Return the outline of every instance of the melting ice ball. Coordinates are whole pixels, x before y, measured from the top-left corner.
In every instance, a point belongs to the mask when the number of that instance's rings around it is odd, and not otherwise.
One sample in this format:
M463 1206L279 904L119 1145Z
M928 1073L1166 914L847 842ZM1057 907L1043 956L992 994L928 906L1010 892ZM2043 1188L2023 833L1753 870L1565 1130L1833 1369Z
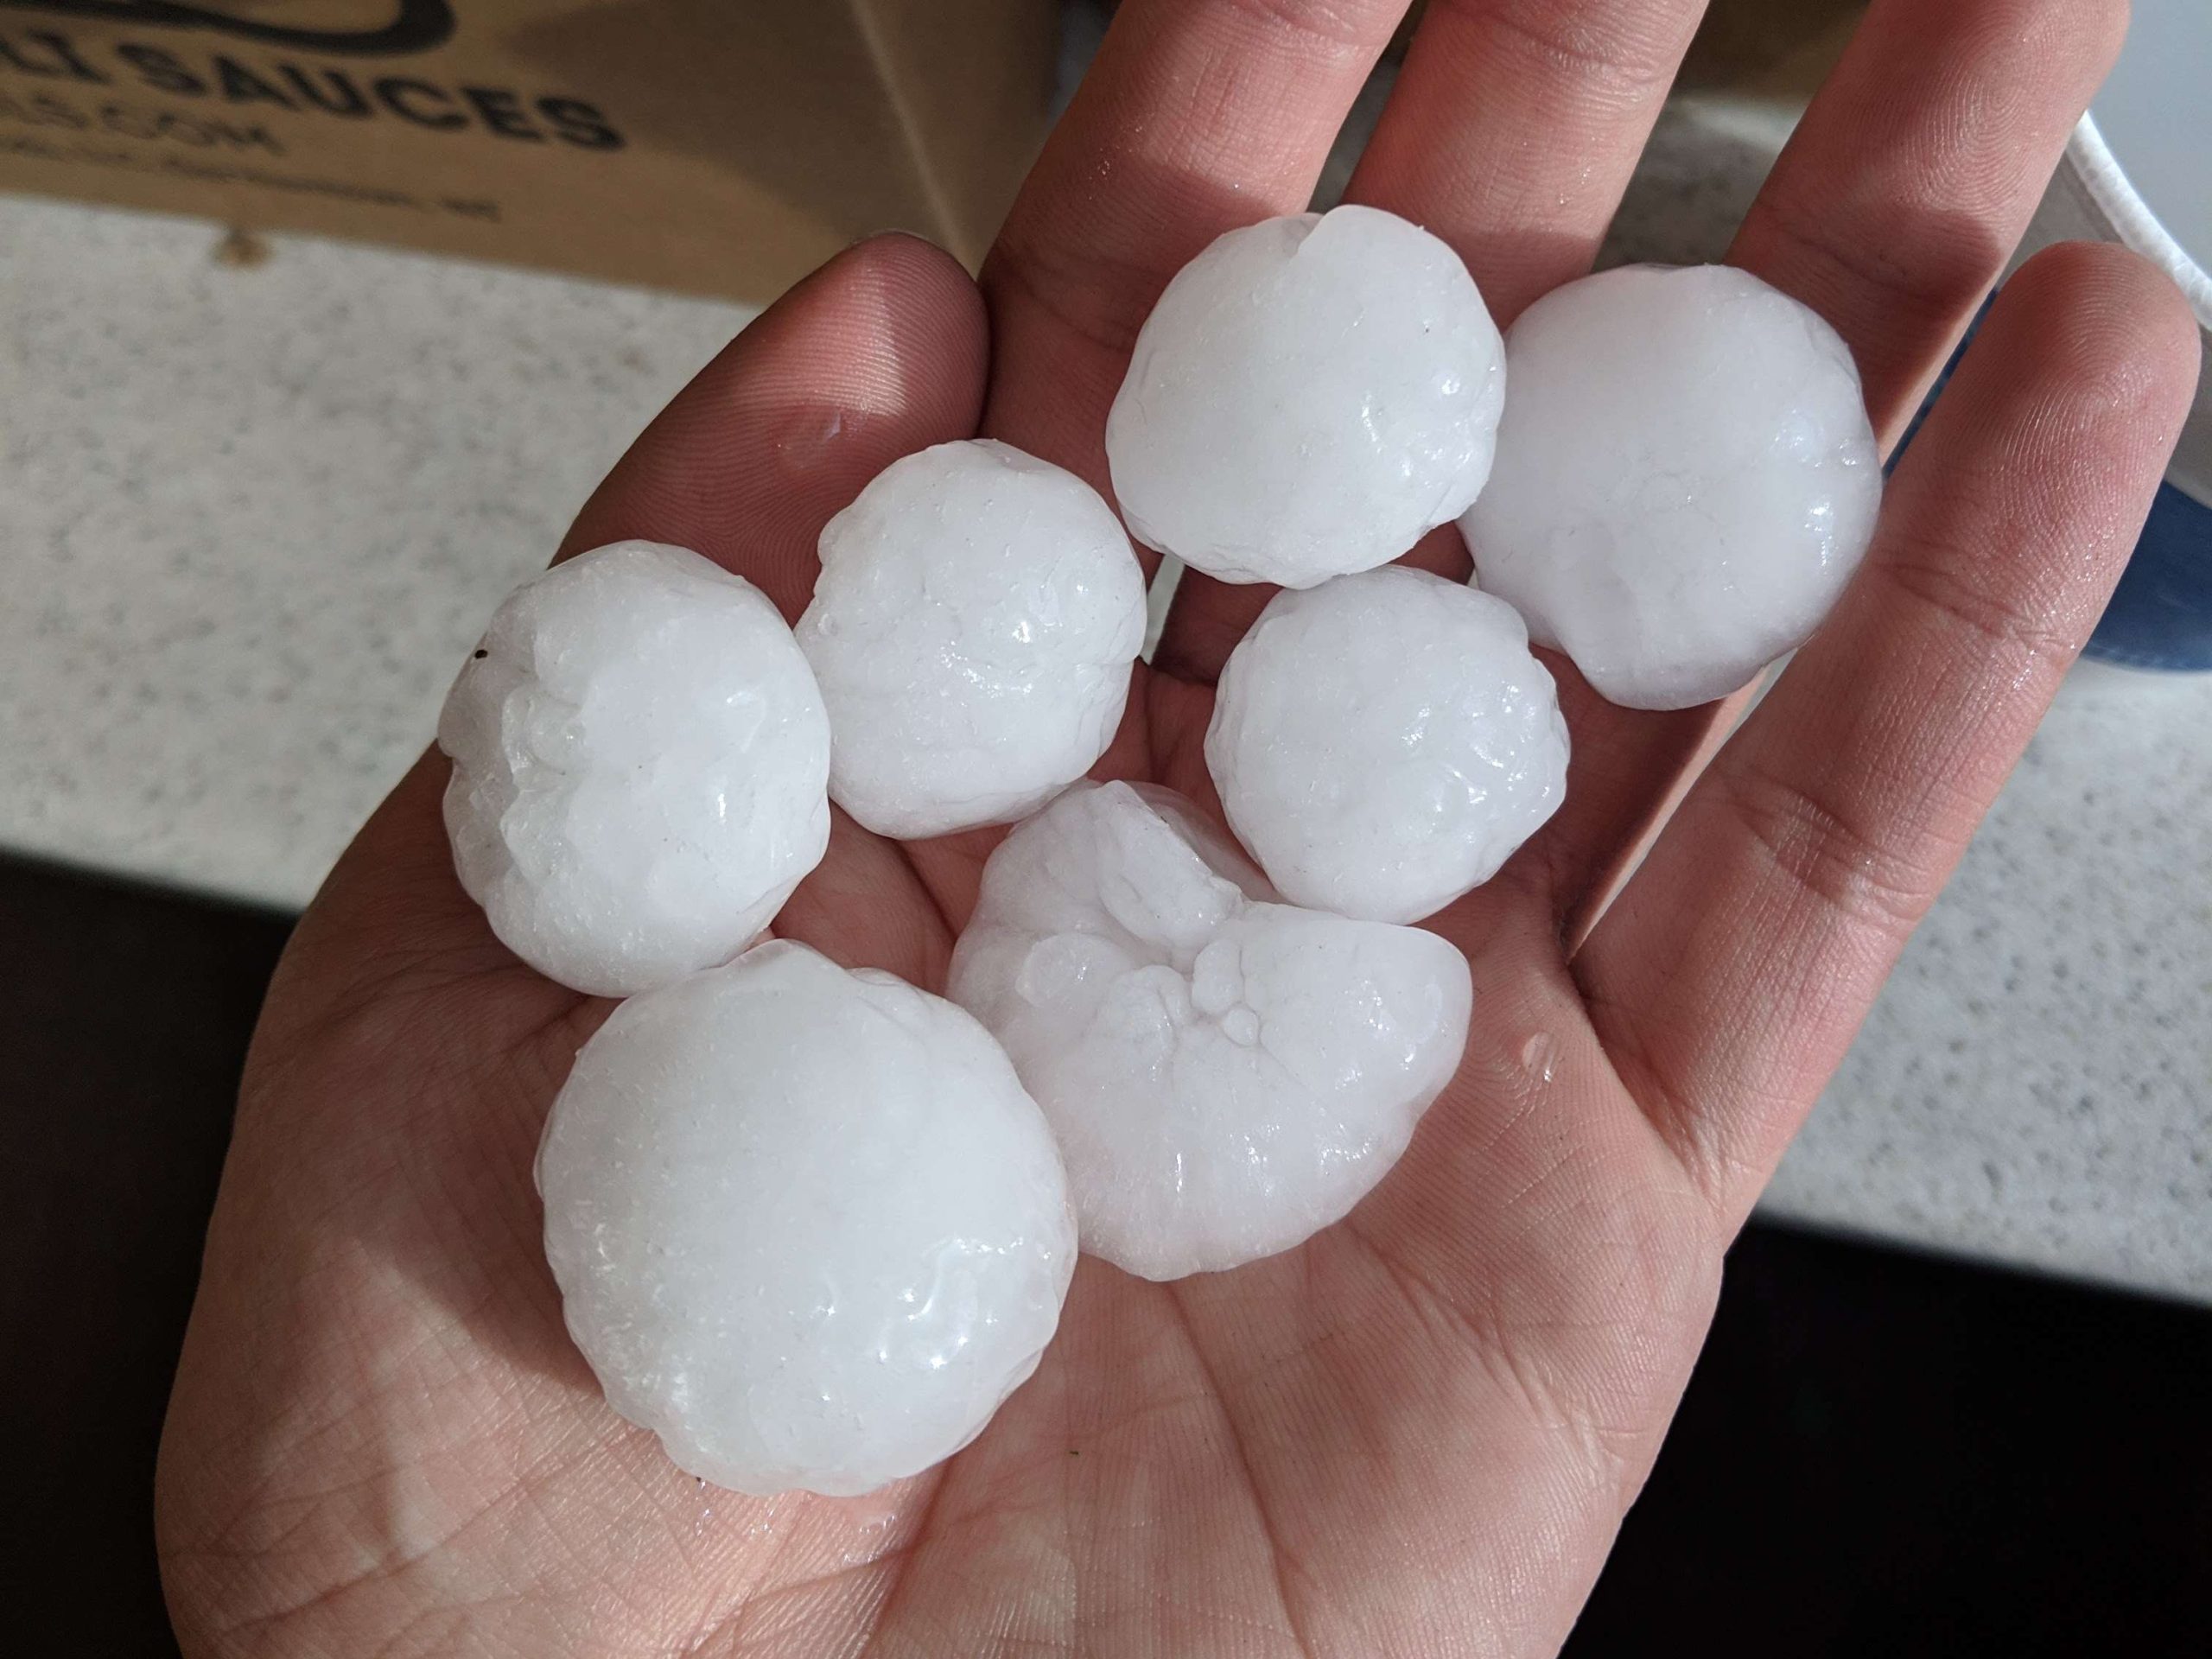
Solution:
M999 442L977 441L942 444L893 463L830 523L820 537L821 575L796 634L820 685L833 727L830 797L868 829L910 840L1024 817L1089 769L1109 745L1122 715L1146 622L1144 577L1121 524L1103 499L1077 476Z
M964 1446L1033 1369L1054 1331L1077 1253L1064 1176L1046 1125L995 1041L966 1013L880 971L848 972L806 947L778 940L726 965L623 1003L583 1049L547 1123L536 1171L545 1208L545 1244L570 1331L617 1413L654 1431L680 1468L716 1484L760 1496L796 1488L850 1496L925 1469Z
M1687 708L1730 694L1810 635L1840 594L1871 542L1883 490L1878 452L1849 347L1816 313L1748 273L1728 267L1640 268L1618 270L1563 287L1523 313L1507 340L1512 390L1491 486L1461 521L1481 587L1516 606L1538 643L1564 650L1599 692L1618 704L1655 709Z
M1226 1268L1290 1248L1345 1214L1396 1162L1421 1116L1456 1071L1465 1042L1472 989L1465 958L1434 934L1287 906L1240 852L1173 792L1120 784L1078 784L1007 837L987 863L976 909L954 953L950 992L997 1035L1052 1126L1065 1159L1084 1249L1149 1280Z
M1120 508L1136 538L1222 580L1300 587L1388 563L1473 502L1489 476L1506 382L1500 336L1472 278L1446 244L1405 219L1370 207L1351 206L1261 222L1222 235L1172 279L1139 334L1129 370L1109 416L1105 442Z
M689 550L633 540L589 551L528 580L502 604L445 702L437 741L454 763L444 814L461 880L503 942L537 970L580 991L629 995L731 958L760 932L825 851L830 725L812 675L775 607L754 587Z
M1205 753L1230 825L1282 893L1298 904L1375 921L1409 923L1431 914L1486 880L1554 813L1564 798L1569 741L1550 675L1531 655L1522 620L1504 601L1420 570L1395 565L1276 596L1231 655L1222 675Z

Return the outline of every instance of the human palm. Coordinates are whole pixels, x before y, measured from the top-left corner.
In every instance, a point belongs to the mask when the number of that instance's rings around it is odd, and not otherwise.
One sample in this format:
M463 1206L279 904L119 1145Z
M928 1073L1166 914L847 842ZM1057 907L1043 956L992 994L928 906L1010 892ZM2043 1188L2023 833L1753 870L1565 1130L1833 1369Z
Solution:
M1567 808L1498 879L1429 924L1468 953L1477 998L1465 1062L1395 1172L1349 1218L1295 1250L1231 1272L1155 1286L1085 1259L1041 1370L952 1462L864 1500L748 1499L687 1478L606 1407L563 1331L529 1172L541 1121L575 1052L609 1007L541 980L498 945L453 877L437 812L445 764L426 758L372 818L299 926L257 1033L164 1446L156 1509L171 1607L193 1653L1091 1652L1548 1654L1561 1642L1654 1456L1711 1316L1722 1252L2031 729L2115 576L2187 402L2195 343L2179 299L2124 254L2075 248L2040 259L2015 281L1893 488L1878 545L1834 619L1684 797L1726 711L1630 715L1558 668L1576 747ZM1106 483L1099 437L1136 325L1172 270L1223 228L1302 206L1333 130L1395 17L1387 0L1129 0L976 286L946 257L907 238L878 238L834 260L752 327L658 419L585 508L570 549L634 535L694 546L752 578L793 616L807 600L818 528L890 459L982 429ZM2069 0L1882 0L1747 223L1733 257L1824 311L1855 349L1878 425L1892 436L1997 271L2118 39L2118 5ZM1502 320L1586 267L1700 7L1694 0L1435 0L1352 190L1442 233L1465 255ZM994 833L901 848L838 819L829 855L775 925L837 958L938 988ZM1154 778L1211 804L1200 753L1216 670L1264 595L1189 580L1101 775ZM1449 531L1413 556L1465 570Z

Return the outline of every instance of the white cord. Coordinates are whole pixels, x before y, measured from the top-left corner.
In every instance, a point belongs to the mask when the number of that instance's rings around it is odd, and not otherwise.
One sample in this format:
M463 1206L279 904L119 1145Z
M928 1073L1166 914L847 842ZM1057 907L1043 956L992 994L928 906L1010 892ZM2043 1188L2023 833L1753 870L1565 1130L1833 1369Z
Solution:
M2212 278L2171 234L2132 184L2106 142L2092 116L2083 116L2069 144L2069 156L2082 183L2120 241L2158 265L2183 291L2202 327L2212 330Z

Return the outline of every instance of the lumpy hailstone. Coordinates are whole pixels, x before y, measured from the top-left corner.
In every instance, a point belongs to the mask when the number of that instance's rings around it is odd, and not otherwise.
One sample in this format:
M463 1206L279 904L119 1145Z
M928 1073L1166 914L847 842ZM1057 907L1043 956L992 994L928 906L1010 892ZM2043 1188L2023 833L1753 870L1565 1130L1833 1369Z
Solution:
M539 971L580 991L629 995L729 959L761 931L828 843L829 721L811 673L775 607L751 584L681 547L626 541L582 555L525 582L502 605L446 700L437 740L454 764L444 812L461 880L504 943Z
M1033 1370L1054 1331L1077 1252L1064 1175L1045 1122L990 1035L960 1009L878 971L848 972L802 945L772 941L727 965L624 1003L583 1049L548 1122L537 1166L548 1252L570 1331L617 1413L656 1432L679 1467L716 1484L760 1496L794 1488L855 1495L930 1466L966 1445Z
M1617 270L1562 288L1529 308L1512 327L1506 349L1512 390L1491 486L1461 521L1482 587L1517 607L1538 643L1563 649L1600 693L1618 704L1657 709L1689 707L1730 694L1810 635L1839 597L1871 542L1883 489L1878 453L1849 347L1816 313L1747 273L1726 267L1643 268Z
M1290 1248L1345 1214L1397 1160L1420 1116L1455 1072L1465 1046L1471 993L1465 959L1434 934L1286 906L1248 861L1179 796L1118 784L1077 785L1006 839L986 866L976 913L955 950L950 991L999 1037L1060 1141L1084 1249L1151 1280L1229 1268Z
M1276 596L1231 655L1222 675L1205 753L1230 825L1281 892L1298 904L1379 922L1412 922L1431 914L1488 879L1554 812L1564 797L1569 742L1551 677L1531 654L1521 618L1504 601L1422 571L1395 565Z
M1113 483L1124 517L1137 538L1222 580L1300 587L1388 563L1473 502L1489 474L1506 383L1500 336L1472 278L1448 245L1413 224L1377 209L1351 206L1262 222L1221 236L1173 278L1141 330L1105 432Z
M823 530L815 599L796 629L831 715L830 797L868 829L910 840L1024 817L1090 768L1109 743L1122 712L1146 623L1143 573L1112 509L1080 478L1000 442L976 441L940 445L893 463Z

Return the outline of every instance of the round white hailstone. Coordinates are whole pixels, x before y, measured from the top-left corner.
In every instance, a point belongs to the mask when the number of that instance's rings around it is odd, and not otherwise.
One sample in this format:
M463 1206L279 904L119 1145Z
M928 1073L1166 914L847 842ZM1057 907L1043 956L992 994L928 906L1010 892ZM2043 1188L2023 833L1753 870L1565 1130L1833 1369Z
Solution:
M1849 347L1816 313L1748 273L1726 267L1639 268L1617 270L1562 288L1529 308L1511 329L1506 349L1514 395L1501 429L1497 466L1490 486L1461 523L1483 588L1517 607L1537 643L1564 650L1597 690L1617 704L1657 710L1693 706L1731 694L1810 635L1840 594L1871 542L1883 492L1878 450Z
M825 851L830 724L810 671L774 606L753 585L683 548L629 541L589 551L527 581L503 603L448 696L439 723L438 744L454 763L444 815L461 882L508 948L549 977L591 995L630 995L730 959L756 937Z
M893 462L827 525L820 539L821 575L796 634L820 685L833 728L830 797L866 828L910 840L1025 817L1095 764L1117 728L1146 626L1144 577L1126 536L1107 503L1077 476L997 442L974 441L943 444Z
M1296 904L1377 922L1416 922L1486 880L1556 810L1564 798L1569 741L1551 677L1530 653L1521 618L1504 601L1422 571L1395 565L1276 596L1231 655L1222 675L1205 753L1230 825L1281 892Z
M1065 1177L1046 1124L990 1034L958 1008L878 970L848 972L806 947L776 940L726 965L623 1003L582 1051L547 1123L537 1164L549 1257L572 1334L618 1414L655 1432L678 1467L715 1484L760 1496L792 1489L852 1496L929 1467L974 1440L1004 1399L1032 1373L1054 1331L1077 1254Z
M1107 424L1106 443L1115 490L1133 535L1222 580L1300 587L1386 563L1473 502L1490 473L1506 381L1501 339L1473 279L1447 245L1414 225L1382 210L1353 206L1262 222L1222 235L1172 279L1143 327Z
M1084 1249L1149 1280L1226 1268L1291 1248L1344 1215L1397 1161L1420 1116L1458 1069L1466 1036L1472 989L1465 958L1433 933L1286 906L1226 837L1201 822L1190 804L1164 790L1082 783L1016 830L988 861L975 915L955 950L950 992L998 1036L1060 1141Z

